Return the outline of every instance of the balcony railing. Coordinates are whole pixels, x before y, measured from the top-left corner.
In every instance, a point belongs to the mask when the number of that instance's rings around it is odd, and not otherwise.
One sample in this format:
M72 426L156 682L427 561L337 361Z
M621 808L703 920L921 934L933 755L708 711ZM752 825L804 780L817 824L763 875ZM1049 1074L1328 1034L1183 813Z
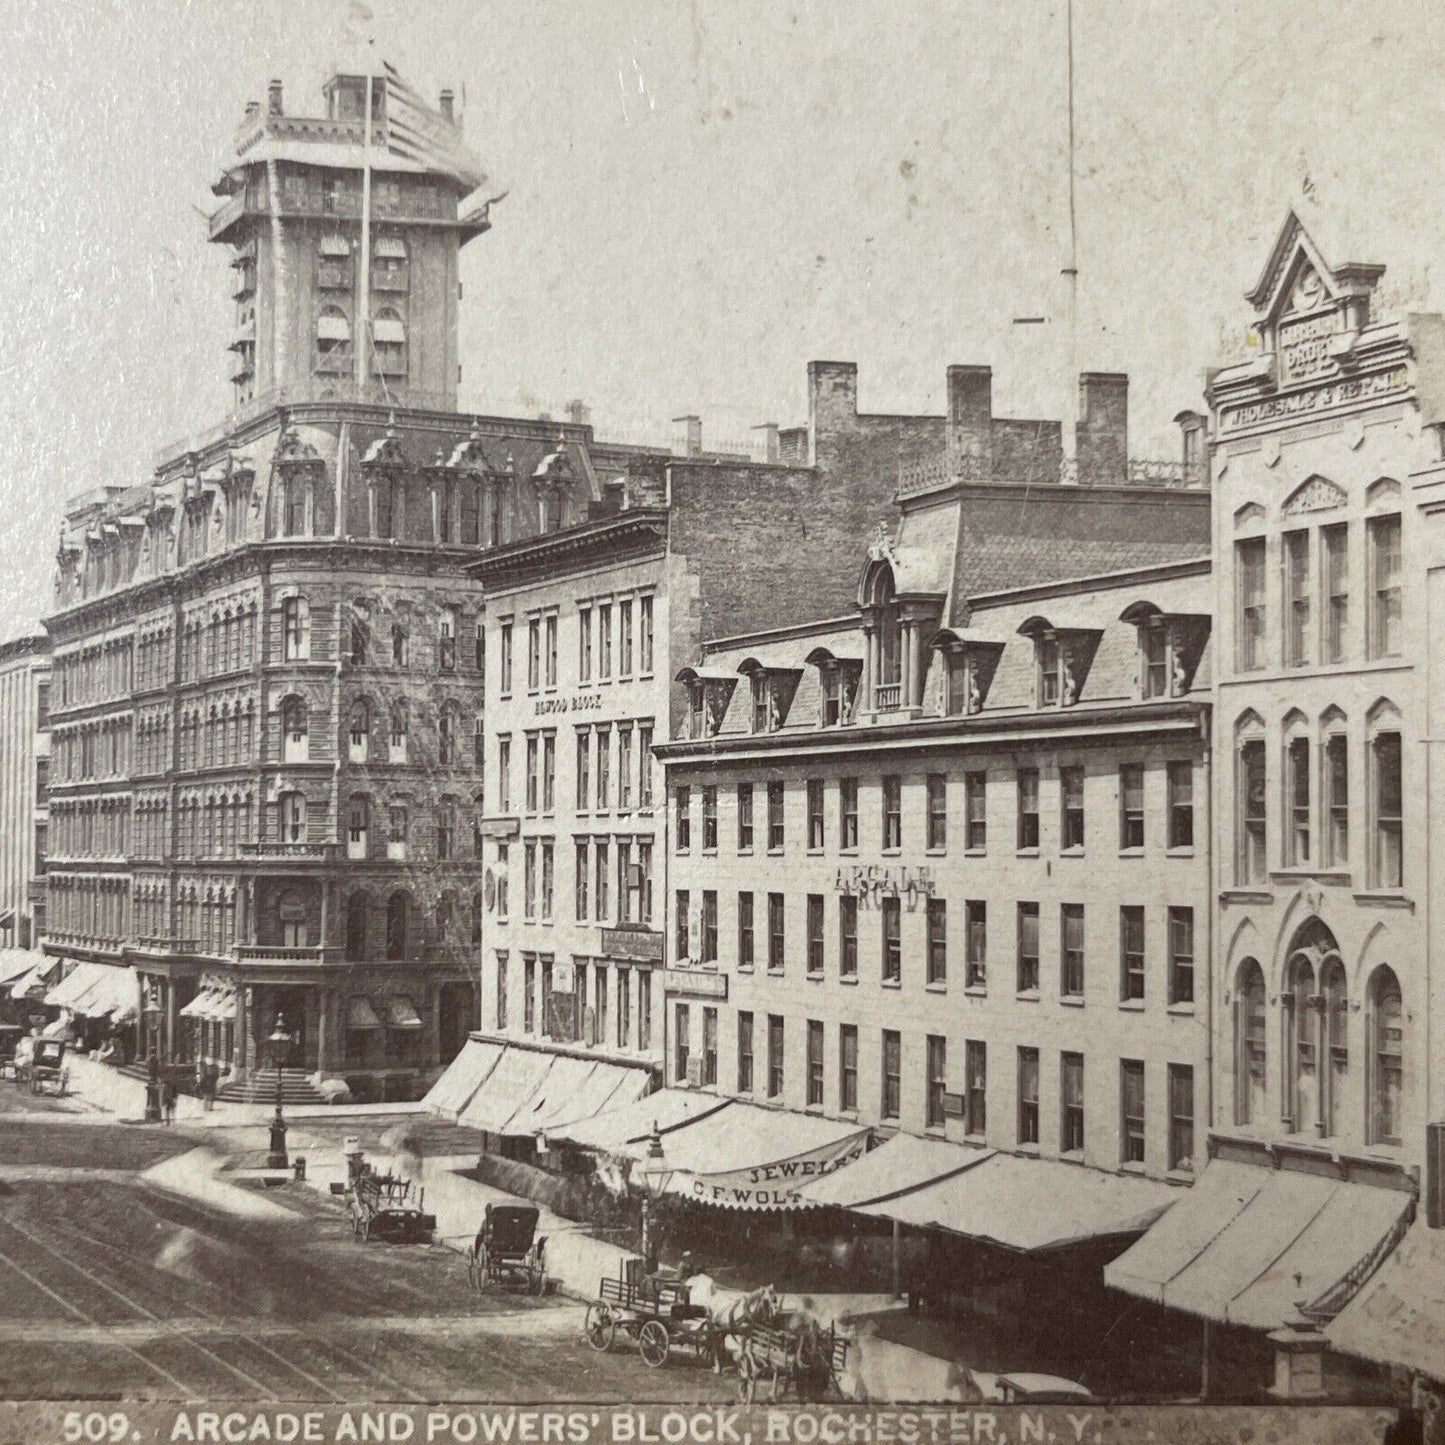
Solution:
M239 845L240 853L243 858L256 858L263 861L333 861L341 856L344 845L336 842L322 841L279 841L246 842Z
M341 950L335 947L323 946L273 946L242 944L236 946L235 952L238 962L255 964L292 965L296 964L319 965L339 960Z
M1204 463L1171 459L1129 458L1122 477L1109 478L1111 484L1198 490L1208 487L1208 473ZM899 466L897 480L897 496L901 499L920 495L962 480L961 459L941 456L921 462ZM1026 462L989 479L1001 482L1079 484L1080 478L1077 459L1060 457L1056 468L1040 458L1031 466Z
M193 955L200 951L200 940L191 938L176 938L148 936L139 938L130 946L133 952L155 955Z
M875 706L877 711L882 712L897 710L901 704L901 683L878 684L875 690Z

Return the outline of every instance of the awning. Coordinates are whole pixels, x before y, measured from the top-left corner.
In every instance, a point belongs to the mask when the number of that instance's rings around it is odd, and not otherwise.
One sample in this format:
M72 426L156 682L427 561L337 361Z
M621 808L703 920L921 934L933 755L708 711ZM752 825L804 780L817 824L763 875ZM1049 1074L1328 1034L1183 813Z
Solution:
M1276 1169L1228 1159L1211 1160L1197 1184L1143 1238L1105 1268L1105 1283L1134 1295L1212 1319L1266 1330L1278 1327L1301 1299L1312 1312L1335 1313L1354 1291L1350 1282L1363 1279L1362 1263L1379 1260L1400 1236L1414 1199L1409 1193L1288 1169Z
M405 244L400 238L392 236L380 236L375 239L373 246L375 256L380 257L406 259L407 251Z
M350 326L345 317L322 314L318 317L316 335L321 340L344 342L351 340Z
M370 1000L365 995L354 995L348 1000L347 1011L347 1026L349 1030L360 1031L381 1029L382 1024Z
M44 1002L55 1007L70 1007L96 983L100 980L105 966L87 961L79 961L45 996Z
M372 338L379 343L403 344L406 340L404 324L399 320L394 318L379 318L372 321Z
M351 247L347 238L339 233L329 233L321 239L319 246L319 253L326 257L349 257L351 253Z
M673 1130L699 1118L726 1108L732 1102L728 1098L694 1090L665 1089L616 1108L610 1108L594 1117L558 1126L552 1131L555 1138L590 1150L639 1157L644 1153L654 1125L666 1136ZM641 1152L633 1146L642 1145Z
M463 1110L494 1068L502 1055L505 1046L494 1042L469 1038L458 1055L450 1064L422 1101L425 1108L436 1114L454 1118Z
M405 995L388 995L385 1001L386 1023L387 1028L406 1029L419 1029L424 1025L410 997Z
M47 1039L70 1041L73 1037L69 1022L62 1017L52 1021L44 1027L40 1036Z
M6 928L13 927L15 920L15 908L8 908L0 912L0 928Z
M499 1135L523 1098L533 1090L550 1067L553 1056L542 1051L507 1047L481 1086L458 1116L457 1123Z
M136 974L126 966L96 964L97 975L79 995L75 996L70 1006L73 1012L89 1018L100 1018L110 1014L116 1014L115 1022L123 1022L126 1017L134 1016L138 1009L138 987Z
M583 1086L597 1064L590 1059L556 1054L530 1093L518 1099L513 1115L495 1132L512 1136L531 1136L546 1127L546 1122L566 1100Z
M1182 1196L1180 1191L1156 1181L950 1143L897 1135L847 1169L800 1190L808 1202L830 1204L915 1227L936 1229L1026 1252L1056 1248L1090 1239L1140 1232Z
M203 1019L215 1023L235 1022L235 1008L236 992L234 986L212 990L206 1002Z
M43 999L53 981L57 966L52 960L44 959L9 985L11 996L16 999L32 998L38 1001Z
M33 969L39 963L49 962L46 956L33 950L12 948L0 950L0 986L7 985Z
M1408 1228L1399 1244L1324 1330L1335 1349L1379 1363L1418 1371L1445 1382L1445 1229L1430 1229L1422 1217Z
M600 1114L634 1104L647 1094L653 1073L649 1067L599 1061L583 1085L569 1096L558 1099L544 1127L553 1135Z
M215 990L205 989L200 992L179 1010L180 1017L204 1020L210 1017L208 1010L214 995Z

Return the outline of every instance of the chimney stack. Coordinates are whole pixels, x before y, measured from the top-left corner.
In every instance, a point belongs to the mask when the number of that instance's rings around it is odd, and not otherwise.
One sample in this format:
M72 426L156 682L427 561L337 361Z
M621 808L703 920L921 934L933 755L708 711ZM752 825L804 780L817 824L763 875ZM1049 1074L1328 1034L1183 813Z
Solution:
M1076 453L1079 485L1123 485L1128 479L1128 376L1121 373L1085 372L1079 376L1079 418L1076 431Z
M1207 479L1207 420L1205 416L1192 410L1184 410L1173 418L1180 431L1182 479L1186 485L1202 486Z
M591 421L591 410L587 403L580 399L573 399L567 403L566 410L570 422L577 425L589 425Z
M950 365L947 370L947 450L951 471L961 479L968 481L990 480L994 473L991 367L975 365Z
M699 456L702 451L702 432L700 415L688 415L673 418L673 423L686 423L685 456Z
M278 79L271 79L268 88L268 105L267 109L269 115L278 116L283 113L283 82Z
M780 428L776 422L770 422L752 429L763 432L765 439L765 460L769 463L779 463L781 458Z
M259 101L251 100L246 102L244 110L244 118L249 121L259 115L261 109Z
M454 122L454 92L450 89L443 89L440 93L440 111L444 118L450 122Z

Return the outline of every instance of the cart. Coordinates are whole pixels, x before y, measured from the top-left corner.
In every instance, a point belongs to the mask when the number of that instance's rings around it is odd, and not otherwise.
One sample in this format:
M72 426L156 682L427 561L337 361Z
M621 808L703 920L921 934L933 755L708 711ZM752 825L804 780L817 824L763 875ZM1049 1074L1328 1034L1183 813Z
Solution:
M13 1081L17 1078L16 1049L25 1032L22 1026L11 1024L0 1024L0 1078L6 1078Z
M64 1040L39 1038L34 1041L34 1051L28 1070L31 1094L50 1093L62 1097L67 1093L70 1072L65 1060L67 1047Z
M655 1369L664 1365L675 1348L689 1349L697 1361L714 1359L715 1333L710 1315L704 1307L692 1305L685 1282L653 1280L634 1272L600 1280L598 1297L588 1308L584 1323L584 1337L591 1347L600 1352L608 1350L619 1332L634 1341L644 1363Z
M350 1181L346 1190L354 1237L361 1241L376 1239L398 1243L431 1243L436 1229L436 1216L423 1212L424 1192L419 1190L415 1204L410 1203L414 1184L408 1179L363 1169Z
M545 1238L535 1234L540 1212L535 1207L488 1204L483 1221L468 1256L468 1276L473 1289L480 1290L491 1284L513 1287L520 1285L533 1295L542 1296L546 1291Z
M786 1329L755 1323L745 1334L738 1363L738 1399L752 1405L761 1387L767 1389L769 1401L777 1402L791 1391L801 1403L825 1400L831 1393L842 1399L841 1375L846 1364L848 1341L838 1335L834 1326L825 1329L813 1321L804 1321Z

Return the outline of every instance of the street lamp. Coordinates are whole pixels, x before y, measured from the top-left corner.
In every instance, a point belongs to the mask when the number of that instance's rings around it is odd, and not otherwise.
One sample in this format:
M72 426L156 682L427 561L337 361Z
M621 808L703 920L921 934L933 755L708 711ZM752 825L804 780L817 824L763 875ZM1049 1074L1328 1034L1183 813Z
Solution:
M270 1149L267 1160L267 1167L273 1169L285 1169L289 1166L286 1145L287 1126L283 1116L283 1066L289 1056L293 1036L286 1030L283 1016L278 1010L273 1031L267 1040L270 1046L276 1070L275 1114L270 1123Z
M641 1172L643 1186L642 1209L642 1252L647 1273L655 1273L658 1263L656 1253L654 1211L665 1193L674 1173L665 1156L658 1124L654 1122L648 1149Z
M163 1117L162 1092L158 1051L158 1035L162 1010L158 990L152 981L142 1009L148 1045L146 1091L144 1114L144 1123L160 1123Z

